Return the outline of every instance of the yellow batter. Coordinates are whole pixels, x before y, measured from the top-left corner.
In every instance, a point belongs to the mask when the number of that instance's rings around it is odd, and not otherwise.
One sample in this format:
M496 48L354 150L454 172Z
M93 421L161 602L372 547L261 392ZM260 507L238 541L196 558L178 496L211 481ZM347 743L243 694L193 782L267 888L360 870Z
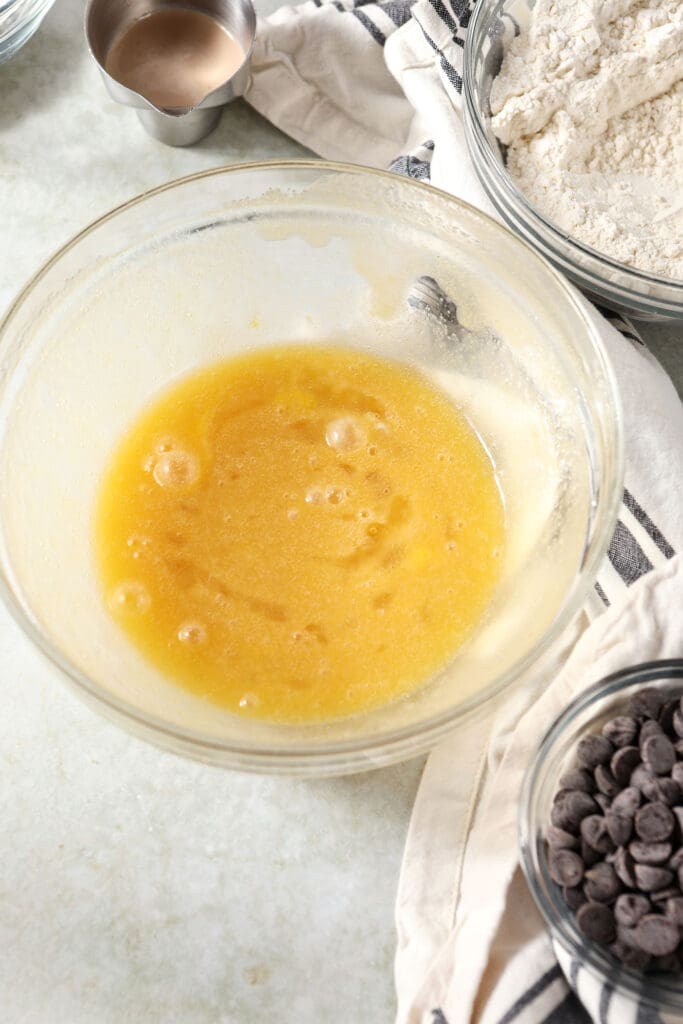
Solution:
M492 465L473 429L448 398L415 369L353 350L320 346L293 346L265 350L214 365L177 383L145 411L118 445L103 481L96 514L96 548L107 605L135 644L170 678L195 693L239 713L289 722L319 721L360 712L386 703L416 688L449 660L482 616L498 578L505 516Z

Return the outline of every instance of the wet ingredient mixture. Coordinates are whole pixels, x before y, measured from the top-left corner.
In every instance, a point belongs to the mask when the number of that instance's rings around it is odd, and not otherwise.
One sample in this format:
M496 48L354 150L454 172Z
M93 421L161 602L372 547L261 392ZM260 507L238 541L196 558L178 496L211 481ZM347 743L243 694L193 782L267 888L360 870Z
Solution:
M161 110L180 110L194 107L210 93L228 80L245 61L244 50L220 23L202 12L177 8L163 8L137 20L116 38L106 57L105 68L112 78L138 93Z
M232 711L279 721L320 721L378 707L418 687L453 656L484 614L498 578L504 535L504 510L493 467L486 450L459 409L417 370L349 349L311 345L264 350L215 365L179 382L147 409L121 441L105 474L96 512L96 549L107 606L130 638L171 680Z
M524 194L540 212L569 235L617 261L662 277L683 280L683 2L672 0L536 0L529 26L511 42L491 91L492 126L497 138L507 146L507 168Z

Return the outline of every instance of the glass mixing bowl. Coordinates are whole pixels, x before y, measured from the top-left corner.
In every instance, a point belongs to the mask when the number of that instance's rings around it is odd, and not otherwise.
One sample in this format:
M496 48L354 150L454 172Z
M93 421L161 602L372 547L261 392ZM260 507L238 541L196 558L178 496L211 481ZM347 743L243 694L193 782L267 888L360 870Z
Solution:
M0 65L8 60L17 53L36 31L44 17L56 0L0 0Z
M182 753L242 769L319 775L364 769L415 755L433 745L468 715L489 713L493 701L536 669L540 658L583 604L612 532L622 488L622 429L615 383L599 338L578 297L557 273L511 233L469 206L432 188L391 174L318 162L235 166L186 178L142 195L86 228L43 268L18 298L0 327L0 568L3 595L19 624L84 697L137 733ZM285 726L233 716L170 683L134 649L106 611L95 570L90 521L102 469L116 440L149 400L172 381L218 358L283 342L309 343L334 341L417 364L464 409L493 455L506 502L507 534L500 586L475 634L444 669L406 698L373 712L320 725ZM435 279L458 308L459 327L406 301L423 275Z
M554 949L563 972L594 1020L655 1020L663 1024L680 1024L683 1020L683 988L680 975L648 975L623 966L609 952L583 936L548 871L544 836L559 778L573 763L578 742L587 733L598 732L607 719L623 713L631 696L644 686L658 689L673 697L683 692L683 658L642 664L616 673L599 681L580 694L551 725L529 767L522 788L519 813L519 834L521 862L530 890L550 932ZM602 999L605 984L612 991L608 1013L605 1019ZM655 1015L646 1014L645 1008L657 1011Z
M528 25L535 0L478 0L469 26L465 46L463 88L467 146L476 171L490 199L505 222L540 253L545 256L595 302L644 320L683 320L683 282L648 274L616 261L569 236L546 218L529 202L506 171L503 151L491 128L490 90L508 46L520 27Z

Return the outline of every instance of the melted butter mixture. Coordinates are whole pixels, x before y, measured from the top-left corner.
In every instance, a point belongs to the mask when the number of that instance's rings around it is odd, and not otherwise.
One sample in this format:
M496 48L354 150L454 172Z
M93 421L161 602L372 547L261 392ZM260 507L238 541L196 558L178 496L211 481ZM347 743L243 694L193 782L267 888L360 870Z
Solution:
M299 722L329 720L380 706L418 687L451 658L484 613L498 577L504 534L503 506L491 462L476 434L452 402L415 369L348 349L319 346L295 346L264 350L215 365L179 382L149 407L119 444L103 481L96 516L96 547L107 606L137 647L167 676L198 695L236 712L279 721Z

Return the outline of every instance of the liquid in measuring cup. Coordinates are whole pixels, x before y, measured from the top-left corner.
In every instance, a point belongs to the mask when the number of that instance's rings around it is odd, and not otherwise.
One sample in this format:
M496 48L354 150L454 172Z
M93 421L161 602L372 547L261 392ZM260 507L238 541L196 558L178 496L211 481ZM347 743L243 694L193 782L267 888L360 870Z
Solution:
M123 85L139 94L161 110L186 110L197 106L206 96L233 76L245 61L245 52L237 40L216 20L203 12L179 8L162 8L138 19L117 36L106 55L105 68L109 75Z

